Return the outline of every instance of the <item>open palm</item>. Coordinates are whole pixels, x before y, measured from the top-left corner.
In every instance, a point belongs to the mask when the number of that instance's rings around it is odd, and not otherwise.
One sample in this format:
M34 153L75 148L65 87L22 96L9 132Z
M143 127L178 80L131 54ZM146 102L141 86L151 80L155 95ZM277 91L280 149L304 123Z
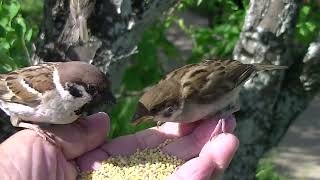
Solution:
M184 164L173 174L167 179L206 179L216 176L224 171L228 166L238 146L238 139L232 133L235 127L235 121L233 117L228 118L224 133L218 129L219 134L210 140L210 136L216 127L218 121L214 120L205 120L191 124L166 123L158 128L152 128L144 130L133 135L124 136L108 141L105 140L105 136L109 130L110 124L108 116L104 113L97 113L80 122L67 125L57 125L51 126L48 130L56 136L57 144L60 146L55 146L44 140L33 131L29 130L22 130L12 136L0 145L0 179L71 179L75 179L78 173L77 166L83 171L98 169L101 162L111 156L120 155L129 155L134 153L136 149L151 148L157 146L169 138L176 138L176 140L163 148L163 151L189 161Z

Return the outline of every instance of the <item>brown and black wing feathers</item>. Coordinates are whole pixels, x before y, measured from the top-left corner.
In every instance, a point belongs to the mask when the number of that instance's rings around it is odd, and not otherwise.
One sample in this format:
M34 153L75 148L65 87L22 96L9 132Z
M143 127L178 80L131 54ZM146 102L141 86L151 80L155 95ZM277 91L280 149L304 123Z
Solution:
M29 69L24 71L21 76L24 80L30 87L34 89L40 93L44 93L46 91L54 89L53 78L54 64L48 64L45 66L40 66L34 69Z
M142 96L139 101L150 111L157 110L155 109L159 108L169 104L166 104L170 102L172 103L176 103L178 102L180 93L179 94L180 85L178 82L173 79L169 79L167 80L163 80L158 83L160 84L155 85Z
M217 60L213 61L207 61L198 64L198 66L191 71L182 79L183 95L184 99L192 98L190 99L196 98L203 102L209 102L216 98L218 98L227 93L231 91L238 86L245 82L251 75L255 70L255 66L248 64L243 64L237 61L233 60Z
M180 81L185 74L192 68L198 65L196 64L190 64L186 65L177 69L174 70L166 75L165 80L172 79L179 81Z
M20 69L0 76L0 98L4 101L32 106L38 105L40 102L40 95L46 91L54 88L54 85L52 79L53 64L49 64L45 66L43 65L29 67Z

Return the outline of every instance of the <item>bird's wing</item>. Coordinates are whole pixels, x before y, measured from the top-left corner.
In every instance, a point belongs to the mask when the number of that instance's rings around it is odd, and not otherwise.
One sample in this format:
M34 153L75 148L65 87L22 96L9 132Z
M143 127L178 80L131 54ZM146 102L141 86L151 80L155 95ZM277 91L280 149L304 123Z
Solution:
M173 70L172 72L168 73L164 79L165 80L169 80L173 79L179 81L180 81L183 76L192 68L198 66L197 64L190 64L186 65L177 69Z
M142 95L139 101L145 106L148 110L155 111L159 108L169 105L171 103L176 103L179 99L180 91L179 93L180 85L178 82L173 79L167 79L169 80L164 80L160 81L157 85L153 86L152 88Z
M9 74L0 75L0 99L7 102L17 103L26 105L33 106L39 105L41 94L48 90L52 90L54 87L52 73L54 69L54 64L47 64L45 65L41 64L41 65L24 68L8 73Z
M233 60L216 60L212 61L205 61L199 64L190 71L185 74L181 80L183 98L187 100L190 99L197 99L203 102L209 102L215 99L220 97L226 93L231 91L246 81L251 75L255 70L255 66L248 64L243 64L237 61Z

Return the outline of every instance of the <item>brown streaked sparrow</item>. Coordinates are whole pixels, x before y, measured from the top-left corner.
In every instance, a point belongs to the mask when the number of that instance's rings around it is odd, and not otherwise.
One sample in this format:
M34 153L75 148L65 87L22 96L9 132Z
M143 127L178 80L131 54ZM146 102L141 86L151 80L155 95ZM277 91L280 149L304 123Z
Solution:
M185 123L194 122L209 117L218 117L222 118L230 115L240 109L238 99L239 92L243 84L253 75L257 72L265 70L286 69L286 66L267 65L257 64L242 64L241 62L234 60L207 60L196 64L192 64L186 65L173 71L157 84L143 94L138 103L138 105L132 121L133 124L138 124L144 121L152 119L158 122L176 122Z
M35 130L39 135L52 141L51 135L40 128L38 124L68 124L77 120L86 110L92 106L100 104L104 102L109 103L115 103L115 99L110 90L111 83L106 75L100 71L95 66L79 61L47 63L19 69L9 73L0 75L0 108L9 116L13 126L27 128Z

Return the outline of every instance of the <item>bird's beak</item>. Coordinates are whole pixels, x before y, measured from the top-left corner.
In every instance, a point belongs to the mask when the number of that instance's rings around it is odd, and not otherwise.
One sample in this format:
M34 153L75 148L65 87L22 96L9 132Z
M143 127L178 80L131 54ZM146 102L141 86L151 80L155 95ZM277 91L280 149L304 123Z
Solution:
M144 122L149 121L147 120L153 119L153 116L143 116L141 117L140 115L136 113L133 118L131 122L134 126L136 126L141 123Z
M131 122L133 125L137 125L143 122L147 121L151 119L153 119L153 117L150 113L148 109L140 102L139 102L137 106L136 112L135 113L131 121Z
M116 103L116 99L114 95L113 96L112 92L108 91L104 93L106 94L104 95L106 100L107 100L107 104L111 105L115 105Z

